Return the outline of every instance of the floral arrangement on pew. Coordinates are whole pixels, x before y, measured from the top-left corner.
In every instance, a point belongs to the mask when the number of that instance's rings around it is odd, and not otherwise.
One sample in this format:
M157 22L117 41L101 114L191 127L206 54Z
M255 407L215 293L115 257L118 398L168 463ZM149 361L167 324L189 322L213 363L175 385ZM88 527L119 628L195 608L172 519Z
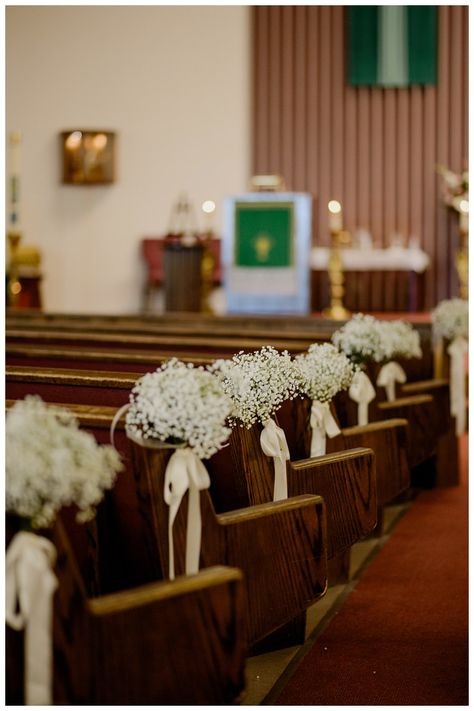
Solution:
M207 459L224 446L231 432L226 423L233 404L223 391L216 376L201 367L172 358L154 372L146 374L138 380L131 392L126 417L126 431L129 438L143 446L158 448L171 448L175 450L168 462L165 474L164 499L170 508L169 517L169 579L175 578L172 530L173 522L185 493L189 488L186 553L186 574L198 573L201 540L200 491L210 487L210 478L201 459ZM122 413L123 407L116 415L112 428Z
M23 529L13 537L6 554L6 620L8 625L17 630L25 629L25 698L27 706L51 704L52 648L52 598L58 582L52 570L56 557L54 545L45 537L34 534L33 530L52 526L61 508L73 504L78 507L77 520L83 522L92 519L105 491L113 486L117 474L123 467L119 453L111 446L98 444L92 435L79 429L76 419L67 409L45 404L38 396L29 396L19 401L7 412L5 429L6 445L6 511L21 518Z
M442 300L432 312L433 334L434 348L442 348L443 339L449 342L447 351L450 356L450 385L451 413L456 419L456 433L460 436L466 429L466 395L465 358L468 348L468 301L458 298Z
M385 387L387 398L390 402L396 399L395 382L406 383L406 374L396 359L401 358L408 359L422 357L419 334L410 323L399 320L393 321L379 321L378 325L381 335L381 343L384 353L384 364L381 368L376 381L377 385Z
M332 335L332 343L348 356L354 364L360 366L360 370L355 374L349 390L349 396L358 403L358 424L365 425L368 421L368 405L376 396L375 390L364 370L367 363L372 362L382 364L376 384L385 386L388 399L395 399L395 382L406 382L406 376L400 365L393 360L398 357L421 357L419 334L410 324L400 321L381 321L370 315L359 313Z
M260 423L263 427L260 438L262 450L268 456L273 458L275 474L274 501L288 498L287 487L286 462L290 457L285 434L282 428L278 427L273 417L281 405L285 400L292 399L300 392L299 372L287 350L280 352L272 346L265 346L251 353L240 352L228 360L219 359L209 369L218 376L223 390L233 403L229 421L232 427L239 426L250 428L256 423Z
M331 400L338 392L348 389L351 384L357 368L343 352L338 351L334 345L327 343L310 345L308 352L295 357L295 365L299 373L300 387L301 393L312 400L310 420L310 425L312 432L310 452L311 458L326 454L326 436L333 437L340 434L340 430L331 412L330 407Z

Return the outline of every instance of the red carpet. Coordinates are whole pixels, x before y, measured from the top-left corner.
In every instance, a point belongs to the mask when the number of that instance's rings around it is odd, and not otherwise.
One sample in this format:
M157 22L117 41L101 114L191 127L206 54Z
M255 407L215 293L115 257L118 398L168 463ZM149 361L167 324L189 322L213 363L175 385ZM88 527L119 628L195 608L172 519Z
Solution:
M426 491L420 494L387 543L370 565L339 611L302 661L276 701L275 705L468 705L467 542L467 435L461 442L461 460L463 468L463 485L455 488Z

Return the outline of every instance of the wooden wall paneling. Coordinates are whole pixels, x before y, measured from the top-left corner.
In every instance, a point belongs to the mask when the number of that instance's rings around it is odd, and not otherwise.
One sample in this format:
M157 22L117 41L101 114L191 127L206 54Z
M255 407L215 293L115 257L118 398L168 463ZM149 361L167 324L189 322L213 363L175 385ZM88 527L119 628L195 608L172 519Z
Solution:
M282 119L281 144L281 165L280 172L284 176L289 189L294 190L294 168L296 161L296 157L294 153L294 140L295 124L294 120L295 110L295 92L296 84L294 70L295 39L294 34L294 8L290 6L284 6L281 10L281 20L282 24L281 35L282 58L281 69L281 102L280 111Z
M269 173L279 173L281 170L281 66L282 62L281 39L281 7L270 7L270 15L269 28L270 32L269 41L270 46L269 69L269 124L268 128L269 136Z
M463 13L464 9L461 5L452 7L450 34L451 38L450 93L450 165L457 173L463 170L463 119L462 115L463 99L463 25ZM459 240L458 217L451 215L449 226L449 249L453 255L459 247ZM450 291L458 290L458 278L453 259L450 264L449 279Z
M425 197L422 217L424 229L423 240L423 247L430 257L430 266L427 272L426 286L424 301L428 304L435 304L437 300L435 287L438 271L438 266L436 256L436 228L437 202L441 199L437 190L438 182L436 174L436 117L436 96L435 86L425 87L423 130L423 140L424 160L423 181ZM422 308L426 307L424 302Z
M335 198L341 202L346 219L345 208L344 181L344 122L343 117L344 95L345 66L344 61L345 57L344 34L344 7L335 5L332 9L332 35L333 36L331 62L332 94L331 98L333 122L332 147L332 191Z
M261 12L252 14L253 46L253 126L254 135L252 136L253 154L253 174L265 173L269 168L268 131L268 118L269 92L268 71L269 49L269 11L268 7L262 7Z
M319 7L310 5L307 9L307 35L308 41L307 58L308 62L307 69L307 144L306 148L307 164L307 182L304 188L313 194L312 233L312 239L314 246L319 242L318 225L317 217L321 203L319 192L319 173L318 169L319 161L319 116L318 112L319 78L318 46L319 42Z
M441 200L441 181L434 173L436 163L442 163L457 171L464 167L463 161L467 156L467 105L468 71L467 6L439 6L439 78L436 86L391 89L352 87L346 84L345 50L346 8L342 6L254 6L256 42L254 81L258 83L254 106L265 115L256 117L253 124L260 137L254 141L254 164L260 165L264 145L269 151L267 170L283 170L290 189L307 190L314 195L313 243L328 245L327 203L333 196L343 203L345 226L352 231L361 226L371 230L376 245L388 246L390 233L401 232L405 239L416 234L433 261L426 278L427 308L431 308L439 299L458 294L453 254L457 243L456 216L449 216ZM384 280L372 281L372 288L387 298ZM293 88L288 84L292 76Z
M449 166L450 157L449 152L449 84L450 74L449 70L450 10L445 6L439 6L438 43L439 52L438 69L437 100L436 110L437 120L437 163ZM447 242L449 231L449 217L446 209L442 202L442 180L438 177L437 186L437 203L435 208L437 213L436 258L438 273L436 301L442 299L447 292L449 268L447 259L439 257L447 248Z
M305 191L308 183L307 172L307 163L308 157L307 142L308 138L307 129L308 110L307 97L308 90L307 81L307 75L308 61L307 48L308 8L302 7L302 12L295 13L294 27L295 37L294 76L295 90L294 135L294 155L295 153L293 184L295 191Z
M320 115L318 142L319 146L319 219L317 240L320 245L329 245L328 217L327 204L334 197L332 193L332 167L333 163L332 150L333 133L331 100L332 92L332 64L330 59L332 42L331 31L331 14L332 8L328 6L320 6L319 38L319 87L320 91L319 98L319 117Z

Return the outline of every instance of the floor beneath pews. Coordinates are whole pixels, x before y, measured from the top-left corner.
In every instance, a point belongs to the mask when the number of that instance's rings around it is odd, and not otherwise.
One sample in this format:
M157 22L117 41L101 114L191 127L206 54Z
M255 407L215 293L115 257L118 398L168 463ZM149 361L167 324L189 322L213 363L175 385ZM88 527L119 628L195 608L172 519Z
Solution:
M332 587L325 596L308 610L306 628L306 640L304 644L283 649L252 657L247 660L246 673L247 684L245 694L241 701L241 705L272 705L276 703L287 705L312 704L310 700L298 701L297 697L290 699L290 690L283 695L283 699L277 700L292 676L309 652L318 645L318 640L325 630L330 630L331 622L343 607L346 600L350 600L351 593L356 589L364 574L390 539L404 518L408 511L412 510L411 521L417 512L417 496L411 502L387 507L385 517L383 535L377 539L368 539L357 544L352 548L350 579L349 584ZM467 457L468 439L466 434L461 440L460 461L462 486L456 489L465 491L467 497ZM335 700L324 701L320 697L315 703L338 704ZM449 490L434 490L438 492L441 499L444 491L449 495ZM340 704L350 704L352 701L341 701ZM318 671L316 665L313 672L317 677ZM410 673L407 668L407 679ZM452 703L463 703L457 700ZM382 703L376 701L366 703ZM421 567L424 561L420 561ZM467 568L467 558L465 562Z
M410 507L411 503L387 507L385 515L383 537L362 541L353 546L351 556L350 582L345 585L337 585L330 588L324 597L312 606L307 613L305 645L312 645L337 613L347 597L355 587L363 573L373 558L388 540L396 524ZM276 692L283 686L289 673L303 648L299 645L248 658L246 670L246 691L241 703L245 705L259 705L266 702L266 698L272 691Z

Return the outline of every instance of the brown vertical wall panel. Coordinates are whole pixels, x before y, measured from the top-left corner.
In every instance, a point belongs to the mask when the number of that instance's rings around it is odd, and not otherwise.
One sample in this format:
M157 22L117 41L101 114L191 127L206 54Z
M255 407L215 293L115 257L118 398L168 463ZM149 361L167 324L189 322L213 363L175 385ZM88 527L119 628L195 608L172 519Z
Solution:
M334 196L342 201L346 227L352 231L364 226L372 232L375 244L388 246L391 234L399 231L406 241L416 235L433 262L426 279L427 309L443 298L458 294L454 265L454 254L458 239L456 217L448 214L441 202L441 182L435 173L435 165L442 162L457 172L467 167L468 147L467 91L468 87L468 6L439 6L439 33L438 82L435 87L412 87L404 89L352 88L345 83L345 6L256 6L251 9L254 17L253 171L283 173L289 190L306 190L315 197L314 244L328 244L327 203Z

